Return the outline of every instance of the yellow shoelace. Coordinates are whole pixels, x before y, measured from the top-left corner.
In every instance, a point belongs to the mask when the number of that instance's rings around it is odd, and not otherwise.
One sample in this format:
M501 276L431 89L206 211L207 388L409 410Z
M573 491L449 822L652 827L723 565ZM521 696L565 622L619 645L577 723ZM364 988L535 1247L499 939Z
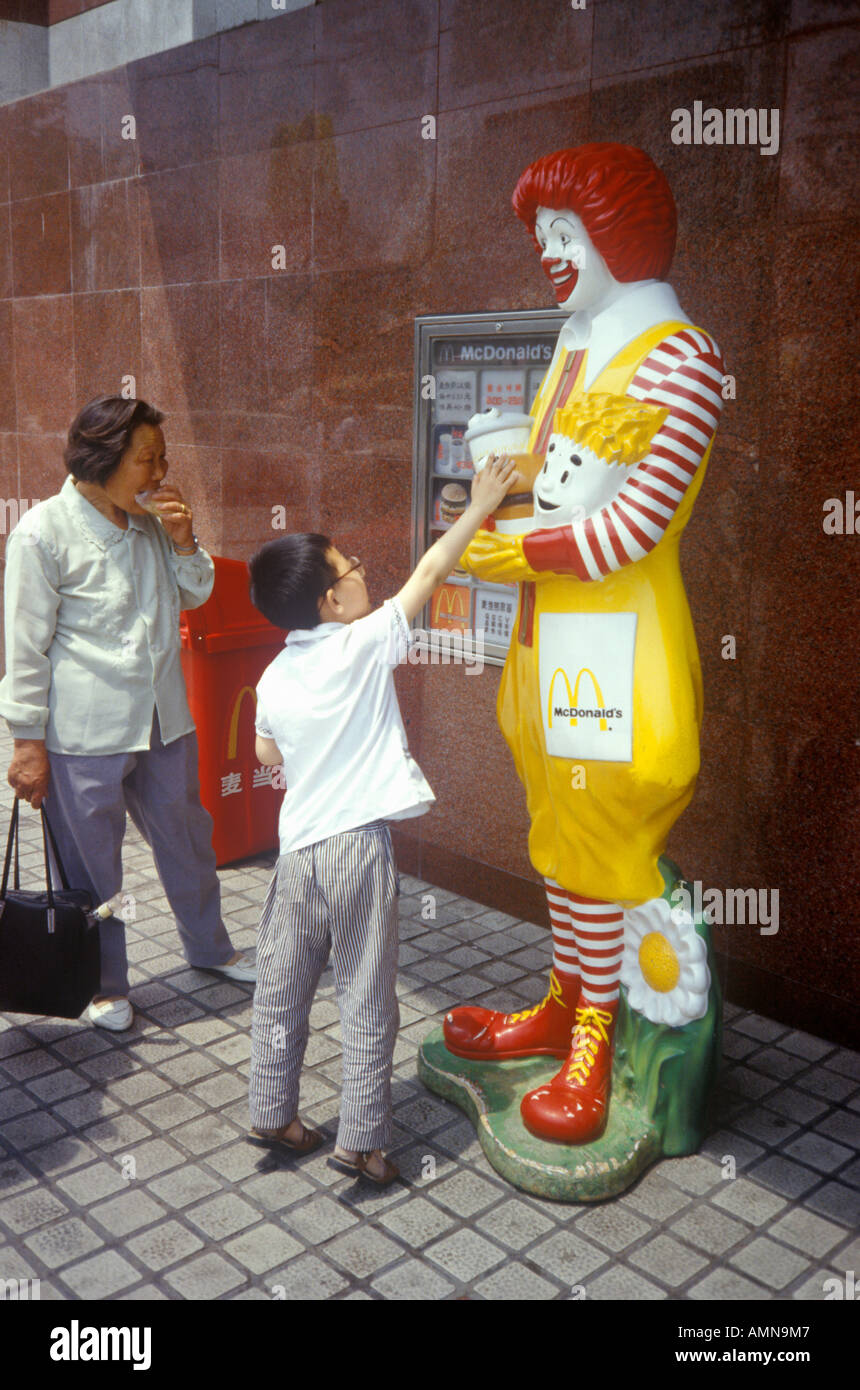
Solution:
M577 1008L573 1042L573 1054L567 1074L567 1082L585 1083L597 1057L598 1044L602 1040L609 1046L610 1040L607 1030L607 1025L611 1025L613 1020L612 1014L592 1006Z
M551 970L549 992L539 1004L529 1009L512 1014L506 1016L505 1022L509 1024L525 1020L538 1014L549 1002L552 997L562 1008L568 1007L563 1002L561 985L553 969Z

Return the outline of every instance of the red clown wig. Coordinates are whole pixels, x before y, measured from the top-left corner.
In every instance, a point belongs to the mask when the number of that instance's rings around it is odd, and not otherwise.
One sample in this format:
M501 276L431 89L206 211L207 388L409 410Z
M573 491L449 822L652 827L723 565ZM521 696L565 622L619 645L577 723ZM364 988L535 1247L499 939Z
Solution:
M616 279L623 282L665 278L671 264L676 239L677 219L675 203L666 178L644 151L628 146L608 142L587 144L546 155L529 166L518 180L512 199L514 210L534 237L537 208L570 209L581 218L589 237Z

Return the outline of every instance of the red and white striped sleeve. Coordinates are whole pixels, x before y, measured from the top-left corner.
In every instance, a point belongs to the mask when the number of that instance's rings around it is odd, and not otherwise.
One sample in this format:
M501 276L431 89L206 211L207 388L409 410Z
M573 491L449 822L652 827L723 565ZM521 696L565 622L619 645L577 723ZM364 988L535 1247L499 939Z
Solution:
M722 406L722 359L716 343L701 330L691 327L673 333L654 348L638 369L626 393L630 397L668 408L669 414L653 438L648 456L632 468L617 496L597 513L566 526L534 530L523 539L524 556L533 570L573 573L582 581L597 581L648 554L661 540L699 466L716 429Z

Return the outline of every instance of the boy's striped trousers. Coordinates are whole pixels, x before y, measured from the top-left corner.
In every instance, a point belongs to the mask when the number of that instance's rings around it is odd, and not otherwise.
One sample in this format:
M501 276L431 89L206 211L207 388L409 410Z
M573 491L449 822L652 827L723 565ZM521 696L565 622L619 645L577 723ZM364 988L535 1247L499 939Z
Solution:
M337 1142L344 1149L366 1152L387 1146L391 1138L390 1080L399 1016L396 989L398 943L397 878L389 830L385 822L375 822L281 855L263 908L257 952L258 979L254 997L249 1099L251 1124L255 1129L278 1129L294 1120L298 1109L300 1073L309 1033L309 1013L319 979L331 953L337 1002L341 1019L343 1055L343 1088Z

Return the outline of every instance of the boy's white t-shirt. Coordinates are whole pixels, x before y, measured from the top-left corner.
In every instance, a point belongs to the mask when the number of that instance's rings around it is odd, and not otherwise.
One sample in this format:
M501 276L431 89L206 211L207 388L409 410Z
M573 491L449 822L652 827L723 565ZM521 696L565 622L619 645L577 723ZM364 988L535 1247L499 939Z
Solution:
M404 819L425 813L436 798L409 751L394 687L393 668L406 657L410 630L398 599L391 599L374 612L349 624L331 622L288 633L283 651L268 665L257 686L256 728L261 737L273 739L282 753L286 791L279 818L280 853L285 853L379 819Z

